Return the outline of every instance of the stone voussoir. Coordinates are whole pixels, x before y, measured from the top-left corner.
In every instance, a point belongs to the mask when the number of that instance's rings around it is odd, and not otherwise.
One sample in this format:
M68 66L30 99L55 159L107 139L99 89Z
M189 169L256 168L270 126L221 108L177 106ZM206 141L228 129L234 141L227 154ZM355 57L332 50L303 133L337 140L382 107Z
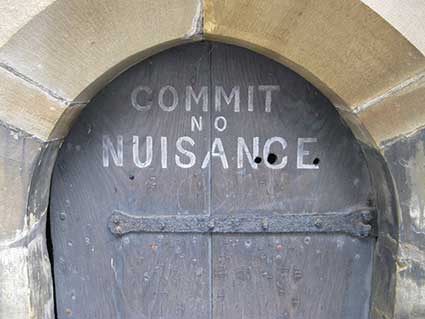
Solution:
M79 103L86 103L101 88L120 72L143 59L164 49L186 42L198 39L199 26L202 19L202 3L198 0L180 0L176 1L164 0L153 1L143 0L115 1L79 1L57 0L36 16L11 37L0 50L0 60L43 86L52 90L65 99Z
M414 78L417 80L407 83L409 84L396 90L390 91L384 96L365 108L361 108L357 114L360 120L380 147L384 147L405 136L411 135L425 126L425 72Z
M265 54L287 65L306 78L327 95L335 105L348 110L386 92L408 78L412 77L425 67L425 56L389 24L371 9L358 0L342 1L338 0L310 1L291 0L282 2L281 0L263 1L244 1L206 0L204 28L206 38L220 40L249 47Z
M66 133L72 121L68 121L70 124L62 123L57 128L57 122L64 116L71 117L75 117L80 109L78 106L69 106L69 103L64 100L51 95L48 91L44 91L31 82L26 78L4 67L0 67L0 81L2 84L0 87L0 121L9 126L16 128L25 132L44 141L63 137Z

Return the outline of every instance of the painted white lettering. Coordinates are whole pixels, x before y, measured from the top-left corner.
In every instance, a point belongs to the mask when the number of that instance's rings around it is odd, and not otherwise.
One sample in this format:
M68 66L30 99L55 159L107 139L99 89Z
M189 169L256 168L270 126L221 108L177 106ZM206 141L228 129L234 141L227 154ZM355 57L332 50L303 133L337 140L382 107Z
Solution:
M140 161L139 139L139 136L133 136L133 161L136 166L140 168L144 168L148 167L151 163L152 162L153 150L153 145L152 136L147 136L146 139L146 160L143 162Z
M287 156L283 156L281 162L276 164L272 163L271 164L268 160L270 153L271 145L276 142L281 144L283 150L286 148L287 144L286 140L284 138L275 136L269 139L267 139L264 145L263 152L264 162L267 167L273 169L281 169L285 167L287 163Z
M202 163L201 168L204 169L208 166L210 159L211 155L210 157L210 151L208 151Z
M319 165L313 164L308 164L304 163L304 157L309 155L311 153L310 152L304 149L304 144L307 143L315 143L317 142L317 138L298 138L297 155L297 168L300 169L319 169Z
M231 91L230 95L227 95L223 87L221 86L216 86L215 89L215 110L218 112L222 111L221 110L221 97L223 97L225 101L226 105L227 103L229 106L233 99L234 101L234 112L240 112L240 87L238 86L233 87L232 91Z
M117 139L117 147L116 151L111 140L109 136L107 135L103 135L103 167L109 167L109 154L113 155L112 156L113 161L116 166L122 167L123 165L123 136L118 134Z
M191 111L191 105L192 97L194 100L198 105L202 97L202 109L204 112L208 112L208 87L206 86L202 86L200 91L198 95L196 96L194 91L192 87L187 85L186 90L186 96L185 105L186 111Z
M201 115L198 120L197 120L195 116L192 116L191 119L191 131L194 132L195 130L195 126L197 127L198 131L202 131L203 125L202 127L203 122L202 117Z
M159 92L158 100L160 108L165 111L170 112L174 110L178 104L178 96L177 92L175 88L171 86L163 86ZM171 93L172 97L172 101L171 105L167 106L164 103L164 96L167 91Z
M228 169L228 163L224 149L222 142L220 138L215 138L212 144L211 151L211 157L218 157L220 158L224 169Z
M227 125L227 119L222 116L217 116L214 121L214 126L217 131L222 132L226 129ZM219 123L220 121L222 122L221 124Z
M194 141L191 137L185 136L181 137L179 137L176 142L176 147L179 152L184 155L188 157L189 161L188 163L183 163L181 160L180 156L176 153L175 158L176 165L182 168L188 168L192 167L195 163L196 161L196 157L194 153L183 148L182 143L185 142L189 143L192 146L196 145Z
M131 96L131 101L132 105L136 110L141 111L149 110L151 108L152 104L152 99L151 97L152 93L152 89L146 86L138 86L132 91ZM139 95L142 91L143 92L147 93L148 97L149 103L145 104L146 105L141 105L138 100Z
M254 110L253 100L254 98L254 86L248 86L248 110L249 112L253 112Z
M274 85L259 85L258 89L260 90L258 91L264 91L266 92L265 101L265 112L271 112L272 96L272 92L274 91L278 91L280 90L280 86Z
M258 157L259 153L259 137L254 137L253 140L253 150L252 155L250 152L248 146L247 146L243 137L238 137L237 146L237 168L243 168L243 153L244 151L248 159L248 161L252 168L257 169L258 167L257 163L255 162L255 158Z
M167 168L168 164L168 156L167 141L167 137L161 136L161 164L162 168Z

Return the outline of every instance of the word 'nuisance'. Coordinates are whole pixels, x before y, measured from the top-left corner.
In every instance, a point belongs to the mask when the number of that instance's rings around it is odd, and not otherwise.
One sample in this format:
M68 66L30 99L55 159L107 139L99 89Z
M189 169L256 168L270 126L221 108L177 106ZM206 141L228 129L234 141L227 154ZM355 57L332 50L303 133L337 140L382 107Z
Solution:
M161 168L165 169L172 165L182 168L191 168L196 166L204 169L208 167L211 161L215 160L219 161L224 169L228 169L231 166L239 168L245 167L245 160L253 170L258 168L261 162L268 168L273 169L282 169L286 167L288 163L288 156L285 152L288 146L287 142L284 138L276 136L266 139L260 144L260 137L253 137L252 142L247 143L243 137L237 137L232 149L225 149L222 142L221 138L216 138L211 142L211 146L208 150L201 151L205 147L197 147L195 140L189 136L178 137L171 145L168 138L164 136L159 137L157 141L151 136L147 136L142 140L137 136L132 136L132 145L127 146L122 135L117 135L114 142L109 135L103 135L103 146L102 159L104 167L109 167L112 161L115 166L122 167L124 163L130 161L137 167L142 169L150 167L153 163L161 163ZM317 138L298 138L296 159L297 163L297 169L319 169L319 165L311 164L310 152L307 148L307 144L317 142ZM272 152L279 155L273 163L266 160ZM234 152L236 148L236 156L232 156ZM153 150L157 150L156 154Z

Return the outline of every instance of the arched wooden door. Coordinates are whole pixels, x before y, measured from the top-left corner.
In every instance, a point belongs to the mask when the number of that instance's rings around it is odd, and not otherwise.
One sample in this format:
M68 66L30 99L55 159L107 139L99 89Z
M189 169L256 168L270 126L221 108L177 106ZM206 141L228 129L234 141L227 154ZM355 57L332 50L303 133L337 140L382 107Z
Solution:
M55 289L58 318L171 319L213 318L218 319L290 319L368 318L371 286L372 255L374 246L373 207L373 197L368 170L361 149L328 100L300 76L275 62L245 49L215 43L204 42L171 49L142 62L121 75L100 92L81 115L61 149L53 177L50 210L54 261Z

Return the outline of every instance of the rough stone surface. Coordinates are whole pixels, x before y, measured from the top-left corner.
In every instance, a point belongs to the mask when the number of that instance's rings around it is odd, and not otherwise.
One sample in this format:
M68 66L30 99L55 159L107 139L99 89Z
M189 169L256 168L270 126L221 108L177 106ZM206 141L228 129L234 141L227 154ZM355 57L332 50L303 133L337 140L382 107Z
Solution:
M67 101L87 102L98 89L102 87L118 73L147 56L166 48L190 40L198 23L200 11L198 0L134 0L118 1L114 0L102 1L79 1L57 0L25 25L0 49L0 60L30 78L41 86L48 88Z
M60 142L44 143L38 139L16 130L8 127L0 126L0 189L0 318L14 319L19 318L53 318L53 301L51 272L46 245L45 229L51 172L55 161L58 147Z
M28 245L28 276L29 298L29 318L33 318L54 319L54 297L52 279L52 272L48 253L46 243L45 229L40 229L40 231L37 235ZM45 225L45 215L41 222Z
M401 212L400 237L398 260L397 264L398 272L397 285L396 312L395 319L417 319L425 317L425 187L425 129L407 138L404 138L384 148L385 155L396 184Z
M35 318L54 319L53 306L53 296L51 270L46 247L46 241L44 232L39 232L28 244L6 247L0 247L0 318L11 319L24 319Z
M0 47L15 33L30 20L36 15L46 8L50 4L55 0L0 0L0 19L1 23L0 34Z
M39 154L44 146L38 140L20 132L0 125L0 217L0 242L2 246L12 243L26 236L27 213L27 202L34 169L37 164Z
M420 52L370 8L358 1L352 0L348 1L330 0L319 1L293 0L250 1L244 0L231 1L219 0L206 0L204 28L207 38L227 41L254 48L286 64L309 80L320 89L339 107L352 108L382 94L407 79L415 75L425 68L425 58Z
M44 92L18 75L14 74L10 71L0 67L0 81L2 84L0 87L0 121L14 127L22 130L43 140L53 139L63 137L66 133L72 121L62 121L63 117L75 117L79 110L78 106L71 107L64 105L63 101L57 99Z
M425 73L421 78L404 88L386 96L383 99L361 111L357 114L360 120L367 129L377 144L384 145L389 142L404 135L408 135L425 125Z
M5 319L29 318L29 302L30 290L28 280L28 249L24 247L20 247L12 248L9 247L5 248L0 248L0 318Z
M425 1L421 0L411 0L402 2L399 0L362 0L362 2L366 4L380 15L386 20L402 34L424 54L425 54L425 8Z

